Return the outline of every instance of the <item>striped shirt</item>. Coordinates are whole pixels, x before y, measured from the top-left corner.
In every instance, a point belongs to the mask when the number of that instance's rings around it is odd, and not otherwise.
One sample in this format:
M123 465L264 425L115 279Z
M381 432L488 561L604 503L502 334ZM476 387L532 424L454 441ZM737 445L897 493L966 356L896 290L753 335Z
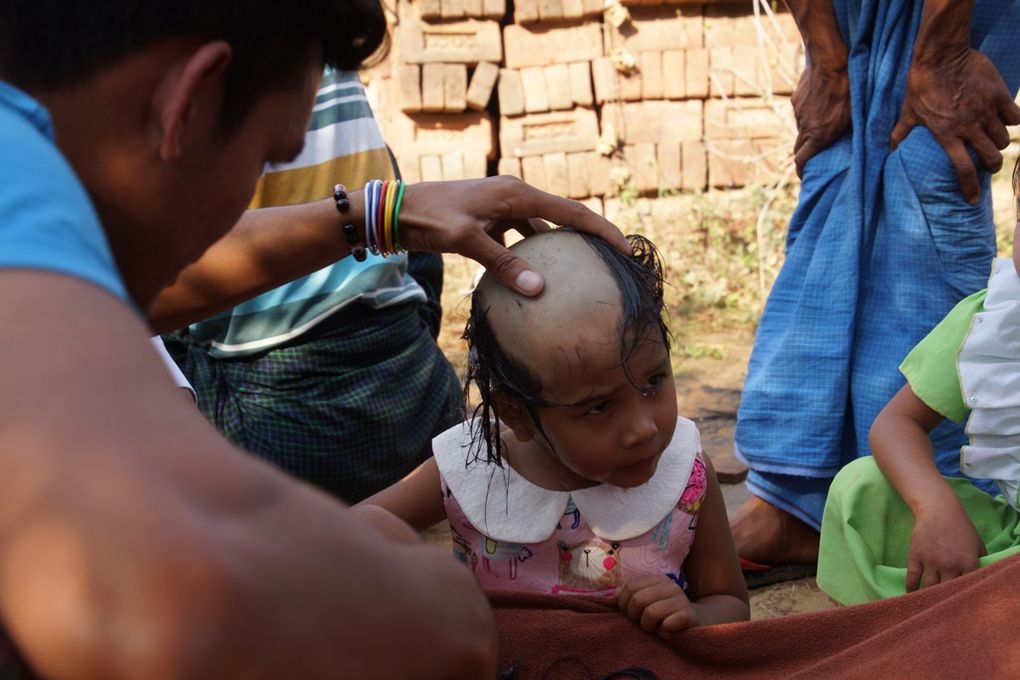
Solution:
M347 305L357 303L378 309L413 301L423 303L427 301L424 291L407 272L407 258L403 255L384 257L369 254L366 261L359 263L348 257L309 275L267 292L215 317L191 325L191 340L208 346L211 356L222 358L242 356L265 351L298 337ZM358 189L370 178L393 179L395 170L357 74L326 71L318 91L304 149L294 161L284 164L269 164L259 181L251 208L309 203L330 196L337 181L346 184L353 190Z

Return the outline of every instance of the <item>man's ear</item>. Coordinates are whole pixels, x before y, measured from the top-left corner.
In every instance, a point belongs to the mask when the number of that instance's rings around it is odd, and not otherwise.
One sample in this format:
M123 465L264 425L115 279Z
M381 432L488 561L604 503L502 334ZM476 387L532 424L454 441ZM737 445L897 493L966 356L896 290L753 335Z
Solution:
M534 429L530 414L517 402L501 396L495 396L494 400L498 409L500 421L513 432L515 438L522 443L530 441L534 438Z
M191 53L179 70L167 72L156 91L153 103L155 116L160 125L160 157L166 161L178 160L183 154L182 140L185 128L195 113L201 90L223 75L233 53L230 45L224 41L212 41L202 45Z

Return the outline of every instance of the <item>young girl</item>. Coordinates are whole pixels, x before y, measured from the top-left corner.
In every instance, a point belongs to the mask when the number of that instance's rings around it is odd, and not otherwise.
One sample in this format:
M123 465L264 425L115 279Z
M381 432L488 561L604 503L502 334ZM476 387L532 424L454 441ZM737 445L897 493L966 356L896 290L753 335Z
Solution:
M819 586L835 599L847 605L895 595L944 582L1020 551L1020 523L1018 489L1020 478L1020 276L1020 219L1014 233L1013 258L995 260L987 289L963 299L908 355L899 368L908 381L877 417L869 437L874 458L858 459L842 470L831 486L823 518L817 579ZM935 464L928 433L946 418L959 423L966 419L970 443L961 449L961 472L970 477L996 480L1003 495L993 498L964 479L942 478ZM1020 188L1020 162L1013 175L1014 193Z
M562 229L523 240L514 249L549 281L540 297L526 300L484 276L473 295L471 313L465 336L469 345L468 378L481 399L474 418L439 435L433 442L434 457L397 484L364 502L387 509L420 531L448 516L455 554L472 568L483 588L548 593L616 596L621 610L647 630L667 633L690 627L748 619L749 612L746 589L728 527L722 495L693 421L678 417L666 326L663 320L662 273L655 247L641 237L631 237L636 253L629 258L598 239Z

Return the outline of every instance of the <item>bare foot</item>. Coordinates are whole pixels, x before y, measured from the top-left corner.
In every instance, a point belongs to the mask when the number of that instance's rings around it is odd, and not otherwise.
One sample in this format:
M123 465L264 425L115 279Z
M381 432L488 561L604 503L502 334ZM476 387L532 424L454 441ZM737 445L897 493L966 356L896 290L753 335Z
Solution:
M737 512L730 524L738 555L744 559L768 565L785 564L806 564L815 563L818 557L819 533L796 517L758 497L751 497Z

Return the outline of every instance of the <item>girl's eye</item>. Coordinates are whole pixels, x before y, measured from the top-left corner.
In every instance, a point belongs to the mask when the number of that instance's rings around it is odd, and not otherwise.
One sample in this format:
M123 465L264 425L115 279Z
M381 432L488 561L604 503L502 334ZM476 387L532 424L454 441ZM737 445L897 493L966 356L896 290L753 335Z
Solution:
M608 400L603 400L591 407L585 414L587 416L598 416L608 412L611 406L611 402Z
M642 395L647 396L655 394L662 385L666 377L664 373L660 373L652 376L648 381L646 388L642 391Z

